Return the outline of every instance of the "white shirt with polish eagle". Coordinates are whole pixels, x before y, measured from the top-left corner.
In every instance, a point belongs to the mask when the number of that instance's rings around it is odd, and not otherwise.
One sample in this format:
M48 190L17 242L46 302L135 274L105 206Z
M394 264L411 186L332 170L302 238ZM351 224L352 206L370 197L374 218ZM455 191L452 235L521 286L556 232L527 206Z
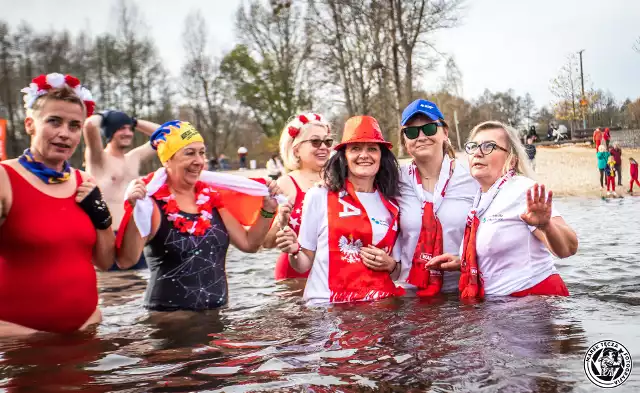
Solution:
M484 288L487 295L506 296L533 287L551 275L557 273L552 255L543 242L537 239L533 233L536 228L525 223L520 217L527 209L526 194L535 183L532 179L522 176L515 176L505 184L488 208L479 218L480 222L476 236L476 247L478 266L484 282ZM552 208L552 218L561 216L553 203Z
M323 187L313 187L307 192L304 201L302 213L301 225L298 237L298 241L302 248L315 252L315 257L305 288L303 298L310 304L317 304L328 303L330 298L329 279L328 214L328 190ZM357 197L364 208L371 224L373 235L373 243L376 244L386 236L392 217L382 201L378 191L371 193L356 192Z

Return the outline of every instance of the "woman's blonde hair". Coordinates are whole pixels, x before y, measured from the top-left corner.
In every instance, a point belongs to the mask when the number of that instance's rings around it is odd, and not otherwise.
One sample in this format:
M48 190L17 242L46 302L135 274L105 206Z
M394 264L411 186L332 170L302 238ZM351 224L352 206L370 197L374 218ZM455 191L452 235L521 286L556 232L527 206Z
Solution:
M499 121L486 121L475 126L469 134L468 141L471 141L479 132L494 129L500 129L504 131L508 146L505 146L509 153L503 169L503 174L514 168L516 173L530 178L534 178L534 175L529 164L529 160L523 145L519 138L519 134L517 130Z
M300 169L300 160L295 155L294 151L296 146L300 143L306 140L312 129L316 126L324 127L330 133L330 125L321 115L312 113L303 113L291 117L285 125L282 131L279 143L280 155L283 161L284 166L287 171L292 171Z
M605 146L603 145L601 145L598 147L598 151L601 152L605 152L606 150Z

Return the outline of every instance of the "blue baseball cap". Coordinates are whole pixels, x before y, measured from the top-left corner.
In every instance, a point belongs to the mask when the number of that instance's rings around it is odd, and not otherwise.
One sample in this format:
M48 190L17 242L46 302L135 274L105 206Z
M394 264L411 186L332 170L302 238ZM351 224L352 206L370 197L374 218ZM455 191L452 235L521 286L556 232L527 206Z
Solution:
M405 126L408 121L415 115L420 113L426 115L430 119L434 121L440 120L444 120L444 117L437 105L429 101L422 99L417 99L407 106L404 110L402 116L401 125Z

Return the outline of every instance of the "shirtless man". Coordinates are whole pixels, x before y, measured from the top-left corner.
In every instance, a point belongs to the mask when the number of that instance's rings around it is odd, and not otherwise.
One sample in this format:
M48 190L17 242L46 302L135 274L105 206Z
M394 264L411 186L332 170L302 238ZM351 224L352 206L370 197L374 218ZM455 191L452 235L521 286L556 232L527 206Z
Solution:
M160 126L156 123L132 118L123 112L115 111L107 111L91 116L85 121L83 132L86 145L85 155L86 171L94 177L111 212L113 220L113 228L117 230L124 214L124 197L126 188L132 180L139 177L139 171L142 162L152 159L157 155L148 142L138 147L131 149L133 142L133 130L136 129L149 136ZM133 269L146 268L146 263L143 256ZM106 147L103 147L102 136L106 139ZM115 263L111 270L117 270Z

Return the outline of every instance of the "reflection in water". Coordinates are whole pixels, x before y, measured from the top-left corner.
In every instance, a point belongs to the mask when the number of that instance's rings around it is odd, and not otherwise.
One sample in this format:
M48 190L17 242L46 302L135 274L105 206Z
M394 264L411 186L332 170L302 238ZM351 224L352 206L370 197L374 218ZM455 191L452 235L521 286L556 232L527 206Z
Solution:
M428 299L387 299L381 302L331 306L326 308L306 308L301 300L303 285L300 281L273 282L273 267L278 253L270 251L248 256L231 250L227 265L230 290L229 308L205 313L149 313L142 308L142 298L149 272L112 272L100 275L101 303L105 321L95 331L64 337L43 336L0 342L0 386L12 391L56 392L80 389L88 391L165 392L189 391L228 392L270 391L293 392L368 392L475 391L542 392L596 391L581 370L585 349L600 339L617 339L640 359L640 333L637 329L640 280L634 270L639 263L636 239L600 229L609 225L628 228L629 233L639 233L640 224L629 220L640 206L640 199L627 198L614 204L597 200L557 201L559 210L577 230L581 242L579 255L556 264L573 295L568 298L498 298L475 304L462 304L454 295ZM615 392L640 390L640 379L633 376Z

